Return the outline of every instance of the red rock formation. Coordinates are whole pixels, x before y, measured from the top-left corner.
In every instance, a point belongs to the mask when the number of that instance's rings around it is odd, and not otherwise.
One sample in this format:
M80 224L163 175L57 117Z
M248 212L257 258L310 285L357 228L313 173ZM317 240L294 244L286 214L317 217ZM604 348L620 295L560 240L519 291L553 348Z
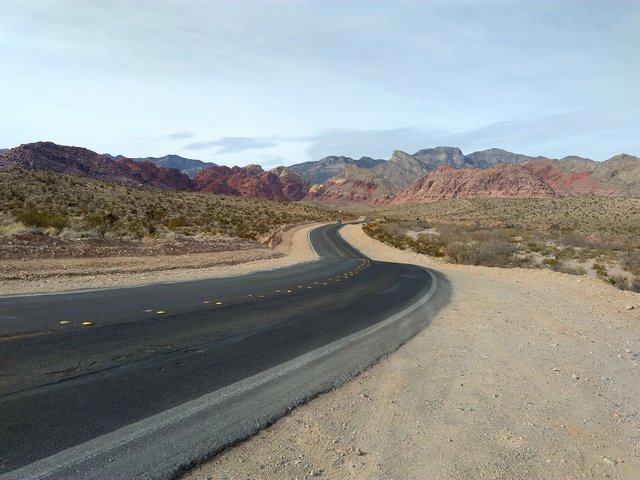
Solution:
M465 168L457 170L449 166L441 166L423 177L399 193L390 203L394 204L413 203L423 203L445 199L486 197L499 198L546 198L559 196L556 192L547 184L520 165L503 164L486 169Z
M563 195L612 195L616 193L614 188L597 183L593 179L593 170L588 169L572 172L563 172L559 167L557 162L553 163L547 160L536 160L527 162L522 164L524 168L542 180L549 185L557 192Z
M260 197L275 200L299 200L305 196L307 185L301 176L287 171L283 168L275 172L265 172L259 165L250 165L246 167L230 167L222 166L203 169L195 175L193 182L196 190L200 191L223 194Z
M174 169L161 168L149 162L139 164L128 159L114 161L108 157L84 148L57 145L51 142L36 142L38 143L25 144L10 150L0 157L0 168L21 168L42 170L97 179L110 183L128 186L141 186L155 188L181 190L191 190L191 183L189 177Z
M295 201L300 200L304 198L309 189L309 184L303 175L285 167L278 167L270 171L277 176L284 195L288 200Z
M319 201L325 203L367 203L372 205L388 199L392 197L397 188L381 176L376 172L371 170L354 166L346 169L338 175L326 181L325 183L312 186L306 196L304 200L315 201Z

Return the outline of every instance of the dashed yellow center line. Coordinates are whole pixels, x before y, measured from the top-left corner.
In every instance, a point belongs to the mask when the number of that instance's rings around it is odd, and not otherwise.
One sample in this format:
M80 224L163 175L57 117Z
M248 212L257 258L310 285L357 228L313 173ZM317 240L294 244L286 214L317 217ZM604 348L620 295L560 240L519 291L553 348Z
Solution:
M217 305L221 305L224 303L221 301L216 301L215 304Z
M166 311L162 310L158 310L156 313L156 314L161 315L166 314Z
M86 321L82 322L83 327L84 326L87 326L94 325L94 323L90 321Z
M211 304L211 301L210 300L207 300L203 301L203 304Z
M71 323L71 322L67 320L63 320L58 323L61 325L66 325Z
M144 313L151 313L154 311L151 309L148 309L144 310Z

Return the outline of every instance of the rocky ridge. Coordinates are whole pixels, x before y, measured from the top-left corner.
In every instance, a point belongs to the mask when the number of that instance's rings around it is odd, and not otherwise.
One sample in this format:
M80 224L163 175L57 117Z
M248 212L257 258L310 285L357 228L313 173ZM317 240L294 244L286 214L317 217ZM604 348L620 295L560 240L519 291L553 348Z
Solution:
M157 167L174 168L187 175L191 178L199 171L205 168L218 166L214 163L206 162L199 160L182 157L178 155L170 154L160 157L130 158L136 162L153 162ZM108 157L114 160L119 160L127 158L127 157L121 155L113 156L108 154L104 154Z
M338 174L345 169L351 167L355 166L368 169L385 162L384 160L373 159L369 157L363 157L357 160L343 156L328 156L316 161L305 162L292 165L288 168L293 171L301 174L307 179L310 184L320 184L324 182L328 179Z
M345 169L339 174L321 184L312 185L305 197L306 201L318 201L333 204L357 203L374 204L392 199L397 188L374 170L353 166Z
M125 186L159 188L157 189L191 190L191 181L188 176L175 169L158 167L150 162L138 162L125 158L114 160L108 157L84 148L69 146L63 146L50 142L36 142L38 143L25 144L10 150L0 157L0 168L20 168L42 170L96 179L106 182Z
M549 198L559 196L547 183L520 165L501 164L483 170L468 168L455 169L447 165L442 165L397 194L390 204L415 203L421 203L446 199L483 197L496 198Z
M235 167L219 166L201 170L193 177L193 184L196 191L231 195L250 196L282 201L286 200L293 201L302 199L307 191L307 184L303 177L283 167L267 173L258 165L249 165L245 167Z
M640 158L623 154L603 162L572 156L558 160L522 155L499 149L491 149L464 155L459 148L443 146L420 150L412 155L396 149L388 161L363 157L358 160L342 156L326 157L318 161L277 168L267 172L257 165L242 167L217 166L173 155L158 158L134 159L99 154L83 148L56 145L50 142L36 142L0 152L0 168L17 168L38 169L87 177L121 185L258 197L284 201L303 200L333 204L366 204L372 206L380 204L432 201L439 198L497 197L502 198L540 198L553 195L599 195L640 196ZM185 171L195 172L192 178L174 168L160 167L158 163L175 165ZM495 168L504 165L519 168Z

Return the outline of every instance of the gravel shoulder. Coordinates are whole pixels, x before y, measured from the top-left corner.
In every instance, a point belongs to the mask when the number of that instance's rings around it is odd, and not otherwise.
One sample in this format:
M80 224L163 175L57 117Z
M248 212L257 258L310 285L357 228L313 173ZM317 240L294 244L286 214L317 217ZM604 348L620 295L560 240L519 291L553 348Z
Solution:
M303 262L312 261L317 258L307 240L308 231L321 224L310 224L286 229L278 233L276 241L270 238L273 248L268 248L256 242L233 239L217 239L211 242L203 241L173 240L154 242L127 243L115 240L94 240L69 247L70 242L62 242L45 237L35 246L31 239L23 241L19 238L4 242L0 249L0 295L47 293L85 289L107 288L230 276L289 266Z
M316 477L336 479L466 479L599 478L640 479L640 294L620 291L600 281L543 270L505 269L452 265L389 247L366 236L359 226L345 226L342 236L373 259L411 263L431 267L446 275L452 286L452 299L426 329L393 354L339 389L323 394L250 439L217 455L212 461L186 474L184 479L298 479Z

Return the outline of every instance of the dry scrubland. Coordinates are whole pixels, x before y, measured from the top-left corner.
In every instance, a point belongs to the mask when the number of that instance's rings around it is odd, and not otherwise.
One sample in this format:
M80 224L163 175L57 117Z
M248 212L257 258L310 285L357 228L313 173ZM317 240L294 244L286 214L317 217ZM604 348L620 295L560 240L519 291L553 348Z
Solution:
M444 257L454 263L500 267L525 267L546 268L578 275L587 274L601 278L622 289L640 291L640 199L600 197L569 197L559 199L537 200L507 200L495 199L449 200L419 205L408 205L378 210L370 216L376 219L365 228L368 234L391 245L438 257Z
M269 201L262 199L197 193L128 188L82 178L34 170L0 170L0 235L29 232L45 234L64 238L99 237L134 239L179 235L212 237L216 236L235 237L256 240L284 225L334 219L330 211L301 204Z

